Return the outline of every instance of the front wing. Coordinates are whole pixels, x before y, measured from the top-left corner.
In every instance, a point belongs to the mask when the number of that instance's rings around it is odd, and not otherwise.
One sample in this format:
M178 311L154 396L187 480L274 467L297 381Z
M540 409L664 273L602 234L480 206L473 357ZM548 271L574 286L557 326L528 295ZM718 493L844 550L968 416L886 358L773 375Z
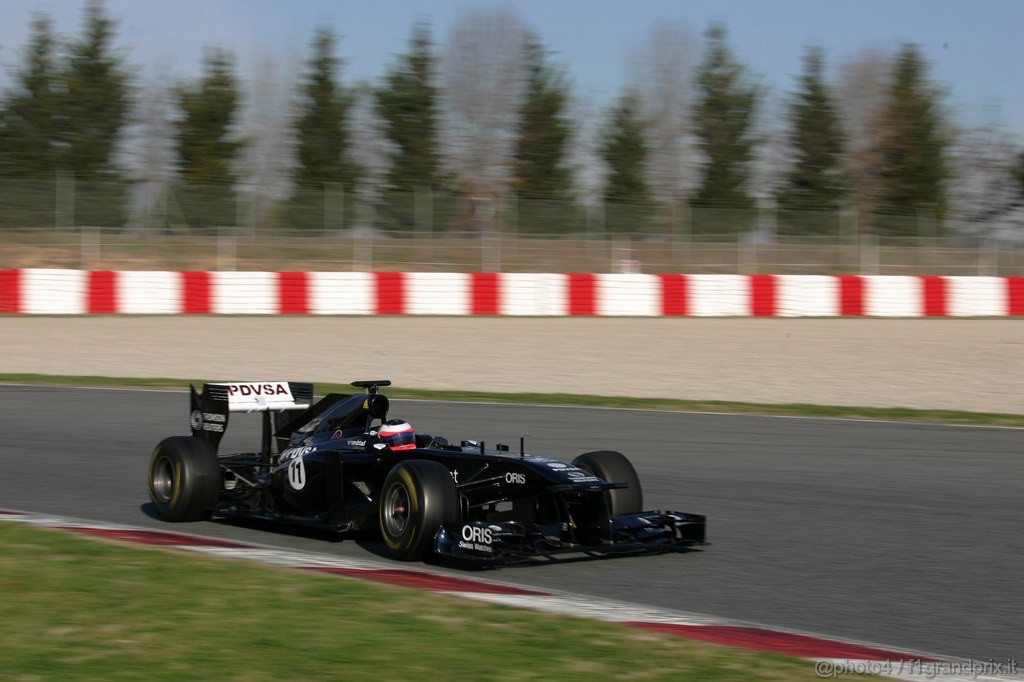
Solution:
M695 545L705 545L706 518L702 515L671 511L651 511L618 516L612 519L608 530L611 536L598 543L580 543L576 534L567 525L544 527L516 522L489 523L484 522L443 524L435 534L435 553L444 556L490 562L509 562L549 558L568 553L601 554L679 551Z

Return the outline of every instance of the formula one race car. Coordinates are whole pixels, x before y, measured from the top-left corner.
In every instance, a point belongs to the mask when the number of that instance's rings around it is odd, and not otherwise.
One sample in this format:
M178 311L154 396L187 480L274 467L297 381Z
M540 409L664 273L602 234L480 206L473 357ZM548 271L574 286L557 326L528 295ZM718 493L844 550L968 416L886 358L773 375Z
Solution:
M379 529L389 553L400 560L418 560L433 554L496 562L549 558L564 552L595 553L667 551L705 543L705 516L671 511L643 511L641 484L631 463L617 451L588 452L569 462L524 453L522 440L517 454L504 444L488 450L483 442L464 440L455 446L442 437L415 434L407 424L388 418L389 400L378 391L390 381L358 381L351 384L366 391L355 395L331 394L314 403L312 384L289 382L206 383L200 394L191 388L191 437L167 437L154 449L149 468L149 495L158 514L167 521L196 521L214 516L255 518L324 528L336 531ZM218 455L218 446L233 413L262 412L263 436L260 452Z

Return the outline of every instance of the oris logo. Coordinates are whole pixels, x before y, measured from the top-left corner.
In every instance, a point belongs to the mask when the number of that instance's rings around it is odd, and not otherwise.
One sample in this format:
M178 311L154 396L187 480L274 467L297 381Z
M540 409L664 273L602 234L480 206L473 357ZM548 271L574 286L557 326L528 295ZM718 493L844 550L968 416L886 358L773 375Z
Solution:
M490 528L483 528L467 525L463 525L461 533L463 539L468 542L475 542L488 545L492 544L492 536Z
M201 411L197 410L193 410L190 415L190 426L192 431L201 431L203 424L203 420Z
M504 475L505 482L509 484L522 485L526 483L525 474L521 473L509 472Z
M281 383L275 384L265 383L267 384L248 384L232 385L228 386L228 390L229 396L239 395L244 396L258 396L291 395L287 386Z

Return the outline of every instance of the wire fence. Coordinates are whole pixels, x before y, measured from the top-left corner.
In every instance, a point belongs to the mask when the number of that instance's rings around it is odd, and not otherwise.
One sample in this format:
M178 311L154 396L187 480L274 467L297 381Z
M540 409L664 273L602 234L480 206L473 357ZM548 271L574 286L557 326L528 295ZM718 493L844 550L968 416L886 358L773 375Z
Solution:
M683 272L696 273L1024 275L1024 241L967 238L953 233L928 214L864 216L847 211L783 211L771 206L751 210L695 209L680 203L667 206L609 205L583 206L576 203L524 199L511 195L466 197L443 191L386 192L370 197L335 187L306 189L275 199L266 188L176 187L165 184L87 183L59 175L51 181L0 180L0 268L37 267L126 270L370 270L528 272Z

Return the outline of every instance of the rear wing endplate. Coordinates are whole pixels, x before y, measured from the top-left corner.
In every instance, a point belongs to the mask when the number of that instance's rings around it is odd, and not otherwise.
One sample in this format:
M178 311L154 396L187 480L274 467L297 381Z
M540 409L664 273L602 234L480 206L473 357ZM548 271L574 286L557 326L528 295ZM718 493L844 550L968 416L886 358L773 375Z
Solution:
M191 405L190 426L193 437L207 439L216 450L227 427L230 414L236 412L264 412L264 451L269 452L270 412L308 409L313 402L313 384L300 382L226 382L204 384L201 393L197 393L194 387L190 385Z

